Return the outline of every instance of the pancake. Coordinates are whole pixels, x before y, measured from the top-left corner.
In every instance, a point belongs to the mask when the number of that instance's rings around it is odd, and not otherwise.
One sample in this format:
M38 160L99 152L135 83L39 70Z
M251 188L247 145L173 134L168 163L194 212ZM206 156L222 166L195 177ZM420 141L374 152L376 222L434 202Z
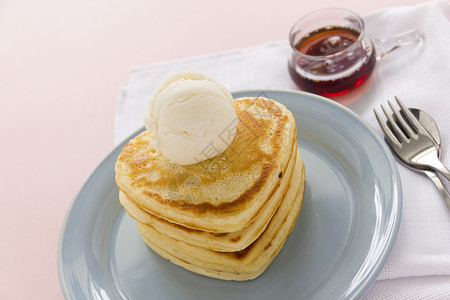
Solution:
M255 278L262 274L271 263L282 248L282 247L275 251L274 256L267 261L266 265L264 265L258 270L251 273L230 273L212 269L201 268L181 259L179 259L169 254L164 250L154 245L150 241L143 237L144 242L151 248L160 256L185 269L198 274L210 277L223 280L228 280L241 281L250 280Z
M160 234L148 226L138 223L138 229L143 239L147 244L152 249L161 256L193 272L215 278L227 280L246 280L255 278L265 270L281 249L288 235L291 231L294 225L303 202L305 179L303 163L299 160L296 164L296 168L291 180L291 185L288 191L266 229L257 240L245 249L241 251L233 252L218 252L210 250L204 248L196 247Z
M296 161L301 158L298 156L297 145L297 141L293 145L293 150L287 168L283 173L282 179L280 185L276 191L271 197L260 213L250 225L239 231L228 233L215 233L187 228L178 224L174 224L145 211L139 207L132 201L126 197L124 193L120 192L119 199L129 215L133 217L138 222L149 226L161 234L166 235L176 240L180 240L191 245L210 249L211 250L227 252L242 250L251 244L264 230L286 192L290 183Z
M292 146L296 139L296 131L295 120L292 114L284 105L262 97L257 98L250 97L234 99L235 110L239 119L236 137L228 149L219 155L196 164L184 166L173 164L151 144L152 132L145 131L129 142L123 149L116 162L116 182L122 192L140 208L170 222L194 229L217 233L223 233L240 231L251 224L262 210L281 183L283 173L289 161ZM209 152L214 149L204 149ZM277 208L274 204L273 211Z

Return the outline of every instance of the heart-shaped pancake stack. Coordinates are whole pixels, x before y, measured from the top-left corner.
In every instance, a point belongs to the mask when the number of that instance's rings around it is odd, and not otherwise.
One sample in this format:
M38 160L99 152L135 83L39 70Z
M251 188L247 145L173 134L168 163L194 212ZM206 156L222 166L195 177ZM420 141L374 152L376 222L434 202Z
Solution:
M269 265L281 249L295 222L303 201L305 178L304 165L298 151L295 120L292 114L284 105L263 97L247 97L234 100L234 107L239 120L235 138L229 148L217 156L192 165L176 165L161 154L151 143L153 133L145 131L129 142L123 149L116 162L116 181L120 189L120 201L130 216L136 220L140 234L149 247L161 256L195 273L226 280L248 280L259 276ZM204 149L206 156L215 149L211 146ZM230 132L223 131L224 136Z

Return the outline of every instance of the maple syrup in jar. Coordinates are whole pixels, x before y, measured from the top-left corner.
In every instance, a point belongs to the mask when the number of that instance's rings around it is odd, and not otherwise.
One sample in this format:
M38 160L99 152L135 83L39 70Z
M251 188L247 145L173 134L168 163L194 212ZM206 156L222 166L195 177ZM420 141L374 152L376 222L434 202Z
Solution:
M352 16L350 12L344 10L345 18L338 19L348 21L349 27L345 24L329 25L323 25L317 28L311 29L306 34L302 31L307 25L297 25L299 29L290 33L291 51L289 61L289 72L294 82L303 90L328 97L343 95L365 82L371 74L376 64L376 58L372 41L364 35L364 25L358 16ZM326 20L325 15L314 22ZM322 14L331 12L325 11Z

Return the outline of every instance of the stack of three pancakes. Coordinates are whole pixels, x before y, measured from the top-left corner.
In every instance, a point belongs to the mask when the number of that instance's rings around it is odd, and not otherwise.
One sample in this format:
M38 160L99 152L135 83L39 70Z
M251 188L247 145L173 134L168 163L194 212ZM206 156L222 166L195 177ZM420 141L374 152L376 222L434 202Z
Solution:
M269 99L248 97L233 100L239 121L235 139L228 149L219 155L196 164L184 166L173 164L152 146L152 132L146 131L127 143L116 162L116 181L120 189L120 201L130 216L136 220L138 229L144 241L154 252L176 264L196 273L225 280L249 280L257 277L268 267L281 249L296 220L302 204L305 181L304 165L298 152L295 121L291 113L281 104Z

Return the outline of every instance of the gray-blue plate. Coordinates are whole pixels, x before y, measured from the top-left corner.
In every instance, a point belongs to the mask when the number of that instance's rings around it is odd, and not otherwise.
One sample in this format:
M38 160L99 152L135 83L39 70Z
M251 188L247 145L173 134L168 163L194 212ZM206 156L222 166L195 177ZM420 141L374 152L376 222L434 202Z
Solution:
M159 257L146 246L137 232L135 223L124 211L118 201L118 189L115 184L114 167L115 161L126 141L110 153L93 172L79 192L66 216L60 236L58 254L58 269L62 290L67 299L283 299L352 299L361 297L374 281L385 263L396 239L401 216L401 184L395 161L384 143L366 123L348 109L332 101L308 93L266 90L234 93L234 97L247 96L266 96L285 104L293 113L297 121L299 147L306 167L306 188L303 206L294 229L288 238L282 250L266 271L255 280L244 282L231 282L212 279L189 272Z

